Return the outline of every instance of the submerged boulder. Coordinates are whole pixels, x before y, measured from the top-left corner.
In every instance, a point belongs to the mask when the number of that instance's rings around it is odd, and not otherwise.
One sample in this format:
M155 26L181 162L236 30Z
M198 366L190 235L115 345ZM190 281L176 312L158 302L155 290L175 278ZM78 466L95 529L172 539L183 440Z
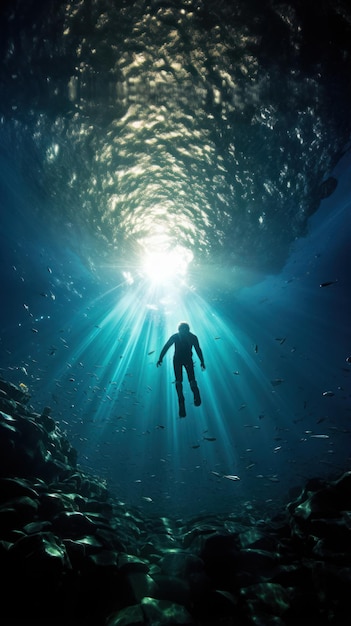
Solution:
M252 514L245 523L241 517L204 516L188 520L166 520L146 517L119 504L110 494L105 481L79 470L76 452L47 411L40 415L30 410L26 392L4 385L9 413L0 412L0 570L3 582L2 623L7 626L17 623L35 623L39 626L60 622L75 626L211 626L215 624L249 626L293 626L318 621L319 626L346 626L351 575L351 472L346 473L332 481L312 479L282 513L270 520L255 519Z

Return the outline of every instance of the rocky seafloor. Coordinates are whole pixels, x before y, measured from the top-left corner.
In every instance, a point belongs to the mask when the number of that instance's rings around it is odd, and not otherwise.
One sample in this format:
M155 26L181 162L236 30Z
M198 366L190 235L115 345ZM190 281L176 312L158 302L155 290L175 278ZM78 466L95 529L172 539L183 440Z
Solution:
M3 626L173 626L306 626L311 624L341 626L348 624L351 587L351 471L334 480L311 479L296 499L274 518L256 520L248 515L206 516L186 521L162 517L147 518L137 510L128 509L111 496L103 481L82 471L77 463L77 453L45 408L40 415L30 407L28 391L0 379L0 561L1 585L0 621Z

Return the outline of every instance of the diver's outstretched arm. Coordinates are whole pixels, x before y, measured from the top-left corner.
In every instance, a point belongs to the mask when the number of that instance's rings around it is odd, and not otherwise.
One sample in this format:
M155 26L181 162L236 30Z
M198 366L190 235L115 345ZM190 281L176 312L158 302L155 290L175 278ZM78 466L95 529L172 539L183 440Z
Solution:
M199 358L202 371L203 370L207 369L206 368L205 366L203 354L198 341L197 337L195 337L194 343L194 347L197 354Z
M156 365L157 365L157 367L161 366L163 359L168 350L174 342L175 341L174 336L175 335L172 335L165 344L161 351L159 358Z

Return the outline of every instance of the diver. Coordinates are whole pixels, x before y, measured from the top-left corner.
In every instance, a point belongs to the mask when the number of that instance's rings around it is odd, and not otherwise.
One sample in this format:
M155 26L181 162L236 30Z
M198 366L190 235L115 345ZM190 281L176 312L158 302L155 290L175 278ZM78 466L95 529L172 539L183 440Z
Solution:
M161 351L157 364L157 367L161 366L164 357L169 348L174 344L175 348L173 362L175 377L175 382L179 405L179 417L186 417L185 402L183 392L183 366L186 370L188 378L194 397L194 402L195 406L201 406L201 399L199 389L195 379L194 366L192 358L192 348L194 347L197 354L200 360L201 369L206 370L203 355L197 336L191 333L188 322L181 322L178 326L178 332L172 335L165 344Z

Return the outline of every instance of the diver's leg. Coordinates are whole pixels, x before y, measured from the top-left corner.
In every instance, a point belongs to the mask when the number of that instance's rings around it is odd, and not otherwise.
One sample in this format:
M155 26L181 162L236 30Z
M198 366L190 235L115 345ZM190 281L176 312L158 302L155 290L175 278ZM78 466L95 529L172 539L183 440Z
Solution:
M192 388L194 398L194 402L195 406L200 406L201 404L201 399L199 390L196 380L194 380L190 382L191 390Z
M182 382L176 381L176 389L178 397L179 407L179 417L184 418L182 417L186 417L185 403L184 394L183 396Z
M194 366L192 360L190 364L189 362L186 366L185 365L190 385L191 388L193 393L195 406L200 406L201 404L201 399L199 389L197 383L195 379L194 368Z
M186 417L185 402L183 391L183 387L182 383L183 379L182 370L182 364L174 360L173 365L174 363L174 370L176 381L175 382L179 405L179 417Z

